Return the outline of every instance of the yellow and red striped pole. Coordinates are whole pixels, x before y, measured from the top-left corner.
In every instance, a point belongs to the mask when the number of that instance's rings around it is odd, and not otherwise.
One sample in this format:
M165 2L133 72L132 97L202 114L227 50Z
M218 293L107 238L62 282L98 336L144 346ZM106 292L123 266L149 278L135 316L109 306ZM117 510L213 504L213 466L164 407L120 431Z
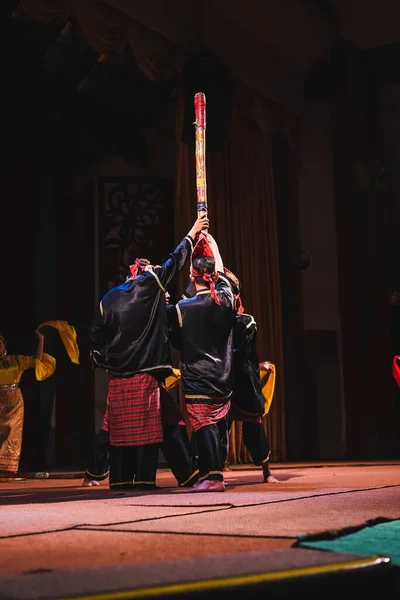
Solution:
M195 151L196 173L197 205L197 212L198 216L208 212L207 197L206 166L206 101L205 94L201 92L195 94L194 98L195 120Z

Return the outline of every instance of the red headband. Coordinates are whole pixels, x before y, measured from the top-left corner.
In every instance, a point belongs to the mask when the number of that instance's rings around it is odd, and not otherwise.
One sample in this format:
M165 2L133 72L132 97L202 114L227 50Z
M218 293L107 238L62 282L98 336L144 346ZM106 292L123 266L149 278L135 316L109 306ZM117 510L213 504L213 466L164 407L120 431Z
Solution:
M193 250L192 255L192 259L200 256L204 256L209 257L214 259L215 258L212 251L210 246L206 237L203 233L199 233L198 240Z
M203 273L196 270L192 267L192 277L197 278L202 278L205 282L209 284L210 288L211 295L215 303L219 305L221 304L215 289L215 283L218 279L218 273L214 271L213 273L209 273L203 270Z
M200 278L209 284L212 298L216 304L220 305L220 302L216 292L214 283L218 280L218 273L214 272L211 274L205 271L201 272L196 271L192 265L192 276L196 278ZM212 251L210 246L206 237L203 233L200 233L196 244L193 250L192 255L192 259L202 256L206 257L215 258Z
M131 275L134 279L138 276L138 272L139 268L142 268L151 263L146 259L140 258L136 258L133 264L129 266L129 268Z

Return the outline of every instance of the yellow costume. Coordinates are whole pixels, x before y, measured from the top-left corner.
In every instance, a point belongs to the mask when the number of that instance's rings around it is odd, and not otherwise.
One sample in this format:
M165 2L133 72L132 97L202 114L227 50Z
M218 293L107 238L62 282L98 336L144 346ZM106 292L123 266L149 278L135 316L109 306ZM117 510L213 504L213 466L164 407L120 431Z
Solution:
M66 321L56 320L54 321L46 321L40 324L37 329L40 330L44 327L48 326L52 327L57 330L70 359L74 364L79 364L79 349L77 343L77 336L75 328Z
M18 355L10 355L0 360L0 471L11 473L16 473L18 469L22 443L23 422L24 414L24 406L22 393L18 385L23 374L27 369L34 368L36 377L40 382L54 374L56 362L52 356L44 353L41 361L33 357Z
M31 356L17 355L7 355L0 359L0 472L15 475L18 470L22 444L22 440L24 413L24 406L23 397L19 385L23 372L34 367L36 379L42 381L53 375L56 367L56 359L49 354L43 353L41 360ZM65 321L48 321L41 324L38 329L49 325L57 330L72 362L79 365L79 351L76 340L76 330Z
M167 377L165 382L165 386L168 391L170 391L176 387L179 383L181 378L180 369L176 368L171 369L173 370L172 374Z

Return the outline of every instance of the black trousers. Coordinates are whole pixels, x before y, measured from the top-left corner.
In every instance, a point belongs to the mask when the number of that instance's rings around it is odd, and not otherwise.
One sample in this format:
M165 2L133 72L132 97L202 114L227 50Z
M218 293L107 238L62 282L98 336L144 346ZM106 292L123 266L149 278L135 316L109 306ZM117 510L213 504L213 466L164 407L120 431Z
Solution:
M251 455L254 465L260 466L268 461L270 456L270 446L262 423L259 423L244 421L242 425L243 443Z
M153 490L157 488L155 483L158 459L159 444L149 444L141 446L109 446L110 454L110 469L109 488L115 490Z
M88 467L85 472L86 477L91 480L103 481L109 475L110 467L109 433L103 429L101 429L95 434L94 438L90 460Z
M197 458L193 452L187 432L186 425L181 425L169 425L163 427L164 443L160 446L169 467L177 481L180 487L190 487L199 479L199 471Z
M269 461L270 453L270 446L262 423L243 421L242 426L243 443L250 454L254 465L260 466ZM227 461L229 449L229 433L228 434L227 439L223 441L221 448L222 453L223 465ZM229 431L230 431L233 422L231 419L229 422Z
M194 454L191 450L190 442L180 409L178 404L164 387L160 387L160 394L161 412L164 443L160 446L169 467L181 487L189 487L193 485L198 478L198 474L197 461Z
M210 480L223 481L224 452L223 447L228 435L228 424L226 416L215 424L205 426L193 433L192 438L193 446L194 450L198 455L199 477L199 481Z
M196 458L192 450L185 425L176 424L163 426L164 443L160 445L168 465L176 479L180 487L190 487L197 481L199 474ZM88 479L100 481L104 480L108 475L110 471L110 456L109 433L101 428L95 435L90 462L85 474ZM131 459L137 466L137 460L138 452L122 452L120 454L121 459L124 463ZM149 474L140 476L140 479L148 480ZM158 455L157 453L156 465L158 461ZM145 452L146 459L149 460L146 453Z

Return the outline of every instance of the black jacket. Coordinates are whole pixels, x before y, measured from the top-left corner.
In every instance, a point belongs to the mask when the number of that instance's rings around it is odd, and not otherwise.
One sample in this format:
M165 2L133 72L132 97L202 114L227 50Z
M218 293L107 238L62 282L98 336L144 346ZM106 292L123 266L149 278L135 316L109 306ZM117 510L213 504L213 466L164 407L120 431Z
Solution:
M198 292L194 297L181 300L174 306L169 307L168 311L170 339L173 346L180 351L180 363L182 386L187 401L219 403L230 397L232 390L232 355L233 347L232 330L235 314L233 295L225 280L219 279L216 284L216 291L221 304L216 304L213 300L209 290Z
M193 240L187 235L164 263L152 272L148 271L133 280L129 280L111 290L103 297L95 315L91 328L90 335L92 348L91 355L95 365L106 369L111 373L122 377L145 372L154 375L157 379L162 380L171 373L170 345L169 347L165 293L166 287L177 273L181 270L190 256L193 248Z
M257 326L253 316L243 313L236 316L233 332L233 343L234 347L233 360L233 373L234 379L232 404L240 411L250 416L262 416L264 411L264 399L261 386L259 363L256 346L256 342Z

